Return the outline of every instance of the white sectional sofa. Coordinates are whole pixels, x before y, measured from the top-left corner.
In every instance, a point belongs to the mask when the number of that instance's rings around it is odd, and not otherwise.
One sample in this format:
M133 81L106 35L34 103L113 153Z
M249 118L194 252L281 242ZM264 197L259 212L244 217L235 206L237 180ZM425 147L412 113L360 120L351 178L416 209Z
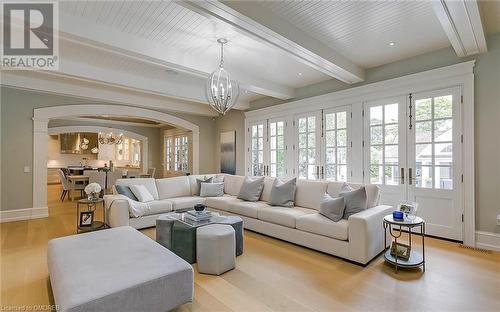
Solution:
M392 211L392 207L378 204L379 198L378 186L366 185L368 209L350 216L348 220L333 221L319 214L320 203L325 192L336 198L344 182L312 181L298 180L295 198L295 207L276 207L267 204L274 179L266 177L260 201L254 203L236 199L245 176L224 175L224 197L197 197L198 189L196 178L215 175L197 175L160 179L146 178L117 180L118 185L143 184L153 196L155 200L149 203L150 209L141 217L131 217L129 203L123 195L108 195L104 196L107 212L107 224L112 227L129 225L138 229L155 226L156 218L163 213L190 208L199 203L204 203L211 210L230 215L238 215L243 219L245 228L257 232L304 246L365 265L384 249L383 217ZM351 187L358 188L363 185L348 183Z

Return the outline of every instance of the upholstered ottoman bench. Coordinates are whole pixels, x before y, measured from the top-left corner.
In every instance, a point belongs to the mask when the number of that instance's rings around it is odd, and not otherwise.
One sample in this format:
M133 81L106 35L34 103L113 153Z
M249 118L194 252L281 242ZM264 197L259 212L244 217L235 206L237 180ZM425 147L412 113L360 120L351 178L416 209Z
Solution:
M61 311L167 311L180 305L192 301L194 284L192 267L182 259L146 236L131 227L126 226L54 239L48 242L48 265L51 283L55 301Z

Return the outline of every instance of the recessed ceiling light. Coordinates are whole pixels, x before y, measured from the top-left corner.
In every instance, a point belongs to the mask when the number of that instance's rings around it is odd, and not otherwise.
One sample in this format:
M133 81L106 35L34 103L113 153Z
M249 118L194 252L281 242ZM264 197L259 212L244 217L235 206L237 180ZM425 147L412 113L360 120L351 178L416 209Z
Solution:
M396 43L395 42L391 42L390 41L389 46L395 46Z
M247 94L248 92L248 90L246 90L243 92Z
M297 74L300 76L302 76L302 73L300 72Z

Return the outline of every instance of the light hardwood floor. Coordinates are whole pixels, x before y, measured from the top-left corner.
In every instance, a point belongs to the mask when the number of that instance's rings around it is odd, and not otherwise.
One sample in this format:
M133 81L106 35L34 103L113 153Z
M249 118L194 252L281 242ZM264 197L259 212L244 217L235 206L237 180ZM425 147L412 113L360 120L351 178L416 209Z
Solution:
M245 231L245 253L237 259L236 269L217 277L195 273L195 297L193 303L179 307L178 311L334 311L498 311L500 304L500 254L481 252L462 248L456 243L429 238L426 242L427 272L423 275L419 270L394 272L381 255L364 268L334 257L251 232ZM1 289L0 308L53 303L48 280L46 257L47 241L53 238L74 234L76 230L76 204L68 201L59 202L60 186L51 185L49 189L49 218L0 224L1 242ZM154 239L156 229L152 228L141 231Z

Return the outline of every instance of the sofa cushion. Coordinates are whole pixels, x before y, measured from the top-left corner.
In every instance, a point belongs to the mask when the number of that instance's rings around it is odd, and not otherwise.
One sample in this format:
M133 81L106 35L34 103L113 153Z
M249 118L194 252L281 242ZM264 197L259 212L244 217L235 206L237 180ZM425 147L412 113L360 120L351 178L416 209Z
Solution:
M335 222L337 222L342 219L344 214L345 208L345 200L343 197L339 197L333 198L327 193L325 193L323 198L319 212L322 215L330 219Z
M138 201L137 197L136 197L130 189L130 187L125 185L115 185L114 187L116 191L117 194L120 194L125 196L135 201Z
M281 225L292 228L296 228L296 221L297 217L302 216L308 214L317 213L316 210L298 207L279 207L268 206L264 207L260 207L258 210L257 216L259 220L266 221L272 223Z
M215 175L213 174L207 174L205 175L189 175L188 178L191 190L191 195L195 195L195 196L199 195L200 190L200 186L197 181L198 179L203 180L210 178L214 179ZM214 182L213 179L212 182Z
M155 180L154 178L134 178L132 179L120 179L116 180L116 185L123 185L127 186L136 185L144 185L155 200L158 200L159 198Z
M365 185L357 183L346 183L353 189L358 189L364 185L367 197L367 208L371 208L379 205L380 193L378 185L368 184ZM328 185L327 192L333 197L339 197L339 195L343 185L346 182L329 182Z
M314 214L309 214L298 217L296 221L296 228L303 231L312 233L340 240L348 240L348 221L342 218L339 222L335 222L318 213Z
M189 196L191 195L191 188L188 176L179 176L177 177L167 178L161 179L157 179L156 183L158 191L159 199L166 199L174 197Z
M270 195L276 178L270 177L265 177L264 180L264 186L260 199L262 201L269 202L270 200Z
M296 178L291 179L287 181L283 181L277 178L276 178L273 184L270 197L268 203L273 206L293 207L294 203L296 188Z
M344 198L345 206L344 214L343 218L347 220L350 216L366 209L367 204L367 199L366 192L364 187L354 190L345 183L339 195Z
M224 175L224 193L235 196L238 196L240 190L242 185L245 178L244 176L232 175Z
M241 187L237 197L243 200L255 202L258 201L261 196L263 190L264 184L264 177L246 177Z
M300 179L297 181L297 185L295 199L295 206L297 206L319 210L322 198L327 189L328 183L323 181L312 181Z
M207 197L206 200L205 204L209 207L224 211L228 211L229 205L231 203L235 203L243 201L239 199L238 199L234 196L226 194L224 196L220 197Z
M192 196L186 196L182 197L178 197L170 198L168 200L172 202L173 208L174 211L182 209L187 209L189 208L194 209L195 204L205 204L205 199L204 197Z
M228 208L229 212L257 219L258 215L258 209L261 208L265 208L269 207L266 203L261 201L257 202L254 202L242 201L240 202L233 202L229 203Z
M140 202L149 202L154 200L154 198L153 196L144 185L137 184L139 185L132 185L131 184L130 189L135 196L138 200Z
M169 200L156 200L148 203L149 207L149 208L144 214L144 216L165 213L169 212L173 210L173 205L171 201Z

